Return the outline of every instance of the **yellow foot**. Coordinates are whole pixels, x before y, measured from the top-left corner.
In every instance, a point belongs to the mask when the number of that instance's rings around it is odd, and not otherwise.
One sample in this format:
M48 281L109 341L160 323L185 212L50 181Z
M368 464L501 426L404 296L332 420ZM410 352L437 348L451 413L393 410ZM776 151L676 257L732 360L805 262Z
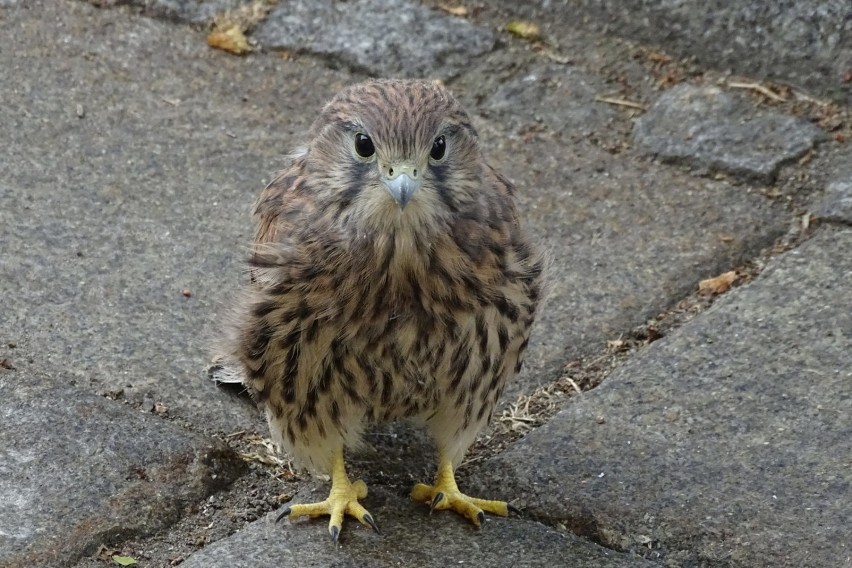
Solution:
M434 486L420 483L415 485L411 492L411 498L416 501L430 504L430 513L435 510L451 509L469 519L475 526L480 527L485 518L485 512L501 516L508 516L510 511L519 512L516 508L502 501L487 500L467 496L459 491L455 481L451 464L442 460Z
M344 514L357 518L363 524L378 532L380 531L370 513L357 501L366 497L368 492L366 484L360 480L351 483L346 475L341 451L339 458L335 463L332 476L332 486L328 498L323 501L309 504L297 504L286 507L276 518L276 523L286 516L291 520L304 516L314 517L325 515L330 515L328 531L333 541L337 541L341 531Z

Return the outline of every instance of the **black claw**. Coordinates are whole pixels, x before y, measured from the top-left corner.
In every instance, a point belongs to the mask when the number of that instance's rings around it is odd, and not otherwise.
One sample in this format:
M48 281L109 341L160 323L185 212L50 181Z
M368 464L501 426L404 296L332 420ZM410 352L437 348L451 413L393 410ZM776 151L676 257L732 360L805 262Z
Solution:
M479 511L477 514L477 518L479 522L480 527L484 524L485 520L485 515L483 511Z
M507 508L509 512L519 515L521 515L521 510L513 505L507 503Z
M373 518L372 518L370 514L366 514L363 516L363 520L370 525L373 530L378 534L381 534L379 529Z
M339 538L340 532L340 527L336 526L337 525L332 525L329 529L330 534L332 542L337 542Z
M278 523L282 519L287 516L291 513L291 508L288 506L277 516L275 522Z
M438 492L434 497L430 506L430 516L438 504L442 501L444 497L444 493L442 492Z

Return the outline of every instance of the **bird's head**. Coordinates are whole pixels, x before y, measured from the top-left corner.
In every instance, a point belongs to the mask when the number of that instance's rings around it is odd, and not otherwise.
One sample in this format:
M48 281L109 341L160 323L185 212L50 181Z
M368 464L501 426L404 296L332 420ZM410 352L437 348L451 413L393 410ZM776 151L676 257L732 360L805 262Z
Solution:
M476 197L476 191L482 184L482 160L475 131L466 112L446 89L434 82L393 80L375 80L345 88L325 107L312 128L314 134L304 161L308 176L317 182L315 189L323 205L334 209L341 222L358 224L361 228L380 231L408 227L435 226L451 217Z

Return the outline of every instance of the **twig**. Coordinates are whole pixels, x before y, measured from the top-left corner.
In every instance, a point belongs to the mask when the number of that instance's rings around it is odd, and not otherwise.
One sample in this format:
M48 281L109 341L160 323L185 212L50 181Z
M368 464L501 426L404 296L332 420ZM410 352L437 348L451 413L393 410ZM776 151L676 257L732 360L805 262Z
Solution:
M601 102L613 105L622 106L636 109L646 111L648 107L639 103L620 98L604 97L596 97L594 100L597 102Z
M796 99L811 103L820 106L824 107L830 104L828 101L814 97L804 92L799 90L793 89L793 93Z
M756 91L770 99L780 102L786 102L786 98L776 93L764 86L758 83L728 82L727 86L731 88L747 89Z
M566 377L566 379L569 383L575 390L578 394L582 394L582 390L580 388L572 378Z

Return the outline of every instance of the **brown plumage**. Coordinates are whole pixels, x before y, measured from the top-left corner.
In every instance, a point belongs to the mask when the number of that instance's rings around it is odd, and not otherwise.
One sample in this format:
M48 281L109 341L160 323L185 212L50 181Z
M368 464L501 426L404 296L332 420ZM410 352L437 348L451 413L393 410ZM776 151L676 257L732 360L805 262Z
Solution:
M407 418L425 426L435 439L441 464L434 486L417 485L411 495L439 509L453 508L480 525L483 510L506 515L507 504L465 497L454 484L453 471L481 428L488 422L506 382L520 370L541 289L542 257L520 229L510 183L485 163L470 118L445 88L431 82L376 80L344 89L325 107L313 125L307 147L263 191L255 207L255 241L250 260L252 277L230 336L230 356L242 364L246 383L265 407L272 436L296 459L333 476L330 498L318 504L291 506L281 516L331 515L330 532L336 540L344 513L376 528L372 518L356 501L367 494L363 482L349 483L343 463L342 448L356 445L368 424Z

